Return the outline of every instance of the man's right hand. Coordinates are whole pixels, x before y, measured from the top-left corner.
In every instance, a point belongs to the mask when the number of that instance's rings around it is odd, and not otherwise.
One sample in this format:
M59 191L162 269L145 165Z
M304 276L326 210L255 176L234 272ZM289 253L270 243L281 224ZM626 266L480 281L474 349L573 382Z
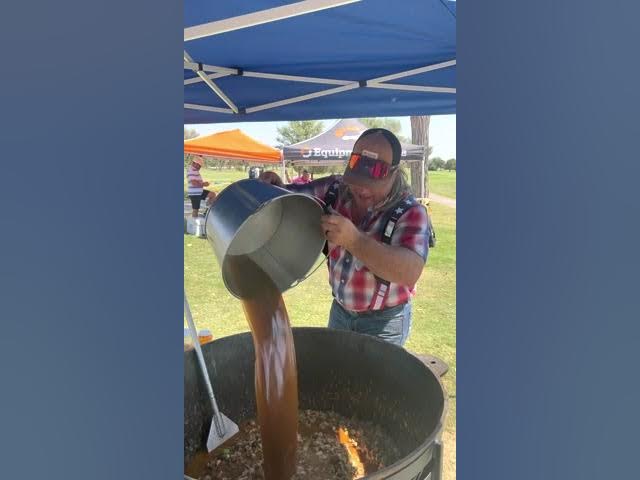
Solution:
M281 187L285 187L281 179L275 172L271 171L265 171L260 174L258 179L263 182Z

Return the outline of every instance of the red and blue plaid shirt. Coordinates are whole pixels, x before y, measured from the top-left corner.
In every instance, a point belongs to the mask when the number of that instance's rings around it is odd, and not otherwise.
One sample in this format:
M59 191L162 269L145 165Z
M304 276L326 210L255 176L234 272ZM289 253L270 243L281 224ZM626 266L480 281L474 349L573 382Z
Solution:
M369 311L373 309L374 297L379 281L366 265L341 246L329 243L329 280L334 298L346 309L355 312ZM426 262L428 251L428 214L422 205L416 204L405 212L397 222L391 238L390 246L402 247L414 251ZM362 232L378 241L382 241L382 231L386 209L370 211L357 227ZM415 285L404 285L390 282L388 295L385 302L378 309L383 309L406 303L415 293ZM340 175L320 179L306 185L286 185L289 189L313 195L323 200L331 184L341 179ZM350 199L340 198L339 194L333 208L340 214L352 220Z

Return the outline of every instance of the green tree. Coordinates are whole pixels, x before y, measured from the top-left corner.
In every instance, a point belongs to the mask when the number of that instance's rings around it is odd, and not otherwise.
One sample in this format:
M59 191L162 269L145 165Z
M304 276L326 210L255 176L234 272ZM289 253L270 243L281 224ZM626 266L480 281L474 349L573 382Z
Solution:
M445 167L445 161L439 157L433 157L433 158L429 160L428 167L429 170L433 171L441 169Z
M400 121L396 119L392 118L384 118L376 117L374 118L360 118L359 120L369 128L384 128L390 131L396 135L401 142L405 143L409 143L409 139L401 135L402 130Z
M445 169L449 171L454 170L456 170L456 159L454 158L450 158L452 159L447 160L445 164Z
M198 135L197 131L196 130L191 128L183 127L184 129L184 140L185 140L197 137Z
M305 140L320 134L324 129L324 125L322 121L311 120L309 121L290 121L287 125L277 128L278 135L275 141L278 143L277 148L281 148L284 146L294 144Z

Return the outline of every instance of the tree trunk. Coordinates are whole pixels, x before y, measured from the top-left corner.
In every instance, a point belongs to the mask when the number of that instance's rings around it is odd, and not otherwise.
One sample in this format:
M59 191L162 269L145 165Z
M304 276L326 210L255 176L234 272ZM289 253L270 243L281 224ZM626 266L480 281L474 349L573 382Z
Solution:
M416 145L425 145L425 150L424 157L422 162L411 162L411 185L416 196L423 198L428 196L428 158L430 149L429 146L429 132L430 116L410 116L412 135L412 143Z

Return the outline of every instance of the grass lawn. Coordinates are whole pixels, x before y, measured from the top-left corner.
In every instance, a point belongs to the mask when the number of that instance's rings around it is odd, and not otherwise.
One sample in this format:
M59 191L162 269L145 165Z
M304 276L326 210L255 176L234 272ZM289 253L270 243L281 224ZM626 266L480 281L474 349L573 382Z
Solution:
M440 170L436 171L428 171L429 181L429 185L432 192L440 195L455 199L456 197L456 171L449 171Z
M444 464L445 480L455 480L456 404L456 210L439 204L432 204L433 221L438 237L437 247L430 252L427 265L418 285L413 304L413 324L406 348L414 352L433 354L443 359L451 368L442 380L449 396L449 404L444 436L445 459ZM239 301L230 295L224 287L219 268L212 249L205 239L184 235L184 282L197 328L210 328L215 338L248 331L248 327ZM331 300L326 268L322 266L311 277L284 295L287 307L293 326L326 326ZM245 177L244 172L228 171L216 172L206 171L203 177L216 182L214 189L221 183ZM435 184L442 185L452 184L455 198L455 172L431 172L439 175L431 176L434 192L446 194L435 189Z

